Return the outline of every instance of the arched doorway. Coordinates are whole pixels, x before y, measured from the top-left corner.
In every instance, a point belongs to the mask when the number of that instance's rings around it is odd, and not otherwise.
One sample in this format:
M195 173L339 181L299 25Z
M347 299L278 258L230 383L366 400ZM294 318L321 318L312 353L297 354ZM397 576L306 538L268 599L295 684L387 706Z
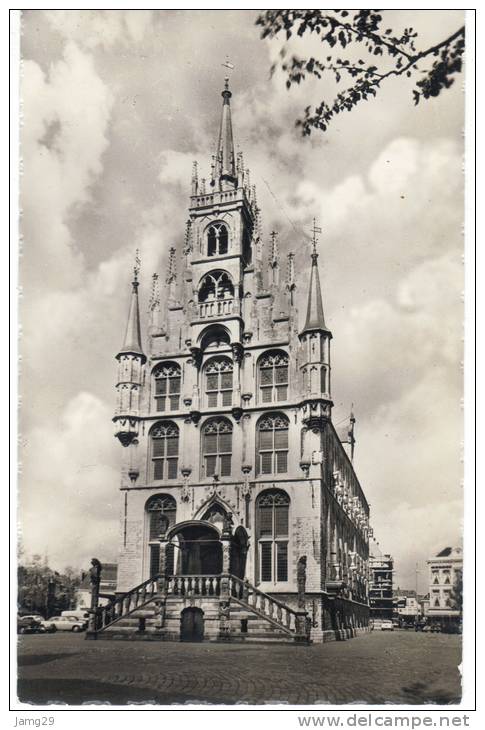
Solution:
M176 532L177 558L177 567L176 574L181 575L219 575L222 571L222 546L217 531L210 524L202 523L192 523L181 528Z
M199 642L203 641L204 635L204 614L201 609L194 607L186 607L181 613L180 640L184 642Z

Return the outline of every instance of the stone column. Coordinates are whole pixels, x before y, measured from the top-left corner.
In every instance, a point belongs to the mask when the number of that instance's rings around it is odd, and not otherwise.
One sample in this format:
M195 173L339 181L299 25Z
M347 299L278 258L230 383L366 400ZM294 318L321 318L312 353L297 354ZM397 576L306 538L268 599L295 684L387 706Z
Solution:
M164 535L159 537L160 546L159 559L159 575L157 587L158 593L166 595L166 569L167 551L168 543Z

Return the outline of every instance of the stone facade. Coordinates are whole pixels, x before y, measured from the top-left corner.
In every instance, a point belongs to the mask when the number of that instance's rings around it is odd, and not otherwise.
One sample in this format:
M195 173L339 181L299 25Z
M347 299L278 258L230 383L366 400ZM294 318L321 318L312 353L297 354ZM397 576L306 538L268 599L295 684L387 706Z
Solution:
M389 554L383 555L377 549L373 555L371 549L371 554L369 559L370 579L369 593L370 613L371 618L376 619L388 619L392 620L393 616L393 559Z
M461 620L461 606L457 605L458 599L457 591L460 590L457 585L462 583L463 563L463 556L462 549L457 547L447 547L427 561L429 568L429 606L427 612L428 621L442 624L457 623Z
M119 363L115 433L122 445L120 540L117 592L126 592L158 571L186 575L232 573L296 609L298 602L298 585L304 583L304 605L311 619L312 638L319 640L365 628L368 623L368 550L369 508L351 461L332 423L330 344L332 336L324 322L315 233L305 326L300 331L295 303L296 277L293 253L282 263L276 233L263 242L258 202L241 154L234 155L230 109L231 92L225 87L218 147L212 163L210 184L199 178L195 163L183 249L170 251L162 298L159 292L159 277L154 274L149 322L143 347L138 310L138 272L136 268L124 345L117 356Z

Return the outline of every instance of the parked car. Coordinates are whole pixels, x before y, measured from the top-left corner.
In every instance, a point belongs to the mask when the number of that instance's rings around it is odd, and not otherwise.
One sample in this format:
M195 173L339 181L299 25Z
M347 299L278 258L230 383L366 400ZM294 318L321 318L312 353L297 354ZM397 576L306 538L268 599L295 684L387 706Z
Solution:
M57 616L44 620L43 625L47 631L66 631L79 632L85 630L87 626L87 622L83 620L79 620L73 617L61 616Z
M392 620L383 620L380 627L382 631L388 630L392 631L394 630L394 626Z
M89 612L85 609L74 609L70 610L66 610L61 612L62 617L74 618L81 621L87 621L89 618Z
M42 622L42 617L38 616L31 615L27 616L17 616L17 633L19 634L36 633L45 632L45 628Z

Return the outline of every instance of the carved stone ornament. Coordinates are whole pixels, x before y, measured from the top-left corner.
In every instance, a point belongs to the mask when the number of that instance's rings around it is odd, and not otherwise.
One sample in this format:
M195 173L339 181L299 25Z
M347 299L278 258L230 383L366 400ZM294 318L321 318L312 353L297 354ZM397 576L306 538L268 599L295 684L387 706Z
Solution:
M241 488L241 496L244 498L248 498L251 496L252 486L248 481L246 481L242 483Z
M201 348L195 346L191 346L190 349L192 360L193 365L198 369L199 369L202 361L202 352Z
M238 342L235 342L231 344L231 345L233 356L233 358L236 363L240 363L242 361L244 354L244 350L242 344Z

